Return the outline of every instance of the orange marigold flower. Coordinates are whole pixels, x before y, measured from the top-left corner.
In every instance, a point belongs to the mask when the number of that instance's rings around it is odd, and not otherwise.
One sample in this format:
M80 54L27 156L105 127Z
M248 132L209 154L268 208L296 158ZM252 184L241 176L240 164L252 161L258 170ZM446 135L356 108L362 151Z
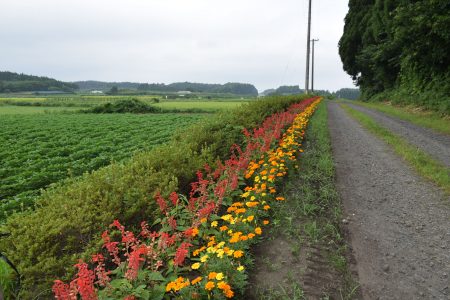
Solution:
M198 228L193 228L192 232L192 236L194 237L198 235L199 231Z
M228 298L233 298L234 294L234 292L230 289L225 291L225 296Z
M207 218L201 218L200 221L202 223L206 222L207 220Z
M248 217L247 216L247 220L250 222L254 220L254 216L252 215Z
M215 286L214 282L210 281L208 281L205 286L205 289L211 291Z
M208 279L212 280L210 279L215 279L217 275L217 273L215 272L210 272L208 276Z
M269 221L268 220L264 220L263 223L264 225L268 225L269 223Z
M248 240L248 237L246 236L242 236L241 235L240 240L244 241Z
M234 251L233 255L235 258L239 258L243 256L244 252L241 250L236 250L238 251Z
M250 239L251 239L255 237L255 234L251 233L250 233L246 236Z
M227 211L229 213L230 213L236 210L237 208L232 206L228 208Z
M280 201L284 201L285 199L286 198L279 196L281 197L276 197L276 200Z
M260 202L254 201L250 202L246 202L246 206L251 208L252 207L256 207L259 203Z
M201 281L203 278L200 276L196 278L191 281L191 285L194 285Z
M226 226L222 226L218 229L220 229L220 231L225 231L229 228Z
M263 210L269 210L270 208L270 206L269 205L265 205L263 208L265 209Z

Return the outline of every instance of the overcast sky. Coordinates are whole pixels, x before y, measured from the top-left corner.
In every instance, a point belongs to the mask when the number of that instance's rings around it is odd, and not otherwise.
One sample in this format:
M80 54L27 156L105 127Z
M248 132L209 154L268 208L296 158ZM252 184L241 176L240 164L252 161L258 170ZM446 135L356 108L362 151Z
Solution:
M307 0L78 0L0 0L0 70L4 70L51 77L66 81L87 80L153 82L166 83L185 81L214 83L243 82L254 84L260 91L282 85L299 85L303 89L305 80L307 9ZM313 0L312 20L312 37L320 39L316 46L316 71L315 88L336 90L342 87L353 87L350 77L343 72L337 45L343 29L343 20L348 9L348 0Z

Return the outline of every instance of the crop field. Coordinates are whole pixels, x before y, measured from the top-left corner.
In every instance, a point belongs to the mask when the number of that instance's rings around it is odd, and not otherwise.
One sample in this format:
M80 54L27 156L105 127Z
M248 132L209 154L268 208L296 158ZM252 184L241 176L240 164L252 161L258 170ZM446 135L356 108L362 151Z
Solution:
M81 109L78 107L53 107L31 106L16 106L8 105L6 106L0 106L0 115L4 115L27 114L42 114L47 113L64 112L68 112L75 111Z
M43 108L52 108L54 109L62 107L73 109L77 109L90 108L96 106L123 100L127 100L136 99L150 105L154 105L164 109L168 109L187 110L194 109L212 112L234 108L251 100L250 98L246 99L236 98L227 98L207 99L203 98L177 99L164 99L159 96L94 96L70 95L72 96L30 97L0 97L0 115L7 108L6 110L11 110L10 106L21 107L38 107L44 110Z
M5 209L19 208L19 203L32 203L33 198L39 194L39 190L70 176L77 176L109 164L113 161L121 161L132 156L136 152L150 149L154 146L166 142L177 129L202 119L205 115L189 114L133 115L129 114L113 115L77 114L54 114L50 115L42 114L28 114L2 115L0 122L1 129L0 136L0 156L2 163L0 167L0 210L1 218Z

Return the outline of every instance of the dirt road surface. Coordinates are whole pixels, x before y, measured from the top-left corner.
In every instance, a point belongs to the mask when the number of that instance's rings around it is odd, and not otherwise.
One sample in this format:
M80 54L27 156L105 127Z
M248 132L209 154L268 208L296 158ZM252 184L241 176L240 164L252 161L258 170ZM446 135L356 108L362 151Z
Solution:
M342 110L337 103L330 102L328 106L329 114L329 125L332 141L333 153L336 165L338 191L342 199L346 216L345 223L350 234L350 243L356 259L356 265L364 299L450 299L450 199L435 187L421 178L385 144L365 130Z
M353 104L347 104L351 107L372 117L377 123L393 132L394 133L404 138L408 141L433 157L448 167L450 167L450 136L438 133L430 129L424 128L411 123L385 114L377 111Z

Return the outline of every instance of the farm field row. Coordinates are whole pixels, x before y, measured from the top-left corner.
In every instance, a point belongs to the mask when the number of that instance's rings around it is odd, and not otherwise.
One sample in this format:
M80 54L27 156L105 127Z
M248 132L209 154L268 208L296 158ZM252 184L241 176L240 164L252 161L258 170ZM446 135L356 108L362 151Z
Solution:
M145 103L157 106L166 109L177 109L181 110L192 109L199 109L207 111L215 111L234 108L251 100L252 99L229 98L231 99L208 99L204 98L180 99L164 99L159 96L67 96L65 97L24 97L18 98L0 97L0 114L3 114L4 106L33 107L61 107L78 109L87 108L123 100L127 100L136 99Z
M32 203L34 197L39 194L39 190L68 177L80 175L107 165L112 161L121 161L132 156L136 152L148 150L169 140L173 133L178 129L200 120L205 115L193 114L174 114L140 115L123 114L119 115L71 114L55 114L48 115L40 114L16 115L3 115L0 124L2 130L0 134L0 156L2 163L0 170L0 218L4 216L4 210L18 209L22 203Z

